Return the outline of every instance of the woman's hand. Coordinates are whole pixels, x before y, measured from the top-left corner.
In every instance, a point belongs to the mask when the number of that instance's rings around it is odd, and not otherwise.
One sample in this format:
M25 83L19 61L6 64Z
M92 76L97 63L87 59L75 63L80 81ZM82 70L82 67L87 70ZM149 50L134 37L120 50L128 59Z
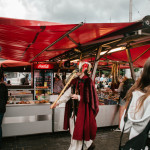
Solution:
M56 108L56 106L60 105L57 103L56 102L53 106L52 108L52 106L50 107L51 109Z
M71 98L74 99L78 99L78 95L74 94L72 94Z

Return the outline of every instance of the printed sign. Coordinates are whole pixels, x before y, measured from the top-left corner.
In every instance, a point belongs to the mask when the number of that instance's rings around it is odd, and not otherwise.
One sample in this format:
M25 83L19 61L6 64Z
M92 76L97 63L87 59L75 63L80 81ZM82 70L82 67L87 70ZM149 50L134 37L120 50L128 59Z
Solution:
M54 65L52 64L35 64L34 67L34 69L53 69L54 67Z

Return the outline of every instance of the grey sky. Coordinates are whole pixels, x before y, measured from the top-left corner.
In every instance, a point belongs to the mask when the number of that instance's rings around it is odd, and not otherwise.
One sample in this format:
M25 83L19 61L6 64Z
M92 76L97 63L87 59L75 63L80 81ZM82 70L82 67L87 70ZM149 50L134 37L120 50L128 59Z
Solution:
M5 17L23 19L36 20L53 22L68 23L77 23L81 22L94 23L99 23L120 22L128 22L129 20L129 0L0 0L0 17ZM145 16L150 14L150 0L133 0L132 13L132 21L140 20L141 19Z

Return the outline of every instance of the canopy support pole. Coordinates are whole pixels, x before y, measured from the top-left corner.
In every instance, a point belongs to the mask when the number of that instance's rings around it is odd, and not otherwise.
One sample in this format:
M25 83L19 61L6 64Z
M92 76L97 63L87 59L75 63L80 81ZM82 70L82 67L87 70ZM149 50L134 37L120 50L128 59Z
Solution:
M61 40L71 33L77 29L84 24L83 23L82 21L81 23L76 26L69 31L67 32L55 41L48 46L35 56L31 59L28 61L31 62L45 51L48 49Z
M131 55L130 50L131 49L127 48L126 51L129 63L131 74L133 80L135 81L135 75L133 65L132 59Z
M79 44L68 35L67 34L67 38L71 41L78 46L81 45Z
M94 67L92 74L92 79L94 82L95 75L97 68L100 56L101 50L102 50L102 46L100 46L98 50L97 55L95 60Z

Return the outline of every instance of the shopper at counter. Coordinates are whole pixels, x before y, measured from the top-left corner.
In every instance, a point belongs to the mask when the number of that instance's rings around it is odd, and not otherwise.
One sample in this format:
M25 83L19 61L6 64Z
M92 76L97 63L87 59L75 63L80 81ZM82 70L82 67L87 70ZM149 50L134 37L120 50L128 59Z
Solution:
M63 84L61 79L60 79L59 75L56 74L55 77L54 85L54 89L53 90L54 94L59 94L62 90L64 88L64 84Z
M66 84L66 75L62 75L62 82L65 87Z
M7 82L7 85L11 85L11 81L9 79Z
M21 84L24 85L29 85L29 74L26 74L24 78L21 78Z
M4 75L2 70L0 70L0 149L2 146L2 125L1 127L2 123L3 117L6 110L6 105L8 98L8 90L6 85L4 81Z
M92 80L88 75L88 73L90 69L90 65L91 64L87 63L81 65L80 72L76 73L78 77L72 80L70 87L61 97L56 105L66 102L64 122L64 128L65 130L70 129L71 139L71 143L69 149L70 150L81 150L83 147L83 150L93 150L95 146L93 143L94 138L95 139L97 128L96 119L95 119L97 114L99 110L98 103L98 99L94 84Z
M29 74L26 74L24 82L24 85L29 85Z
M116 130L116 131L120 131L120 123L122 117L125 107L126 100L125 99L126 94L128 90L132 87L134 83L133 79L130 79L125 76L125 77L120 78L119 82L120 80L120 83L118 89L116 89L116 92L118 92L120 96L119 99L119 104L118 102L119 106L119 128L117 129Z

